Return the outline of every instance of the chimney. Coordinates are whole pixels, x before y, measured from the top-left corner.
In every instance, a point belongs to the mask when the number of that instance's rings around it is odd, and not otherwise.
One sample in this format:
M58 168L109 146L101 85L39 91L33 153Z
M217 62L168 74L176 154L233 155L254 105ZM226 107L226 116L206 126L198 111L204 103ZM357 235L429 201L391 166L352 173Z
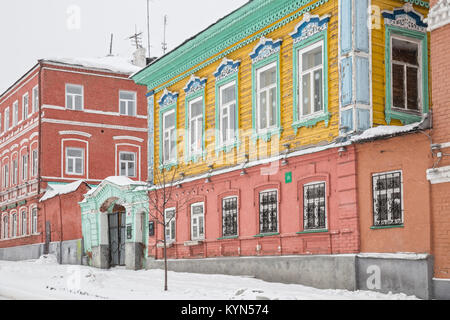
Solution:
M146 58L146 49L142 47L140 47L136 49L136 50L133 54L133 58L132 63L137 66L140 67L146 67L147 63Z

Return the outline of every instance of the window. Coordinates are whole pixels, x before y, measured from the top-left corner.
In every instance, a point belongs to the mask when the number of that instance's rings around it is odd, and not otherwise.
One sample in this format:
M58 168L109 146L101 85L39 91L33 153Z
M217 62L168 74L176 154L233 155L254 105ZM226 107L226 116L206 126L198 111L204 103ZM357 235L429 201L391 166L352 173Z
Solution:
M17 235L17 213L13 213L12 216L11 234L11 237L16 237Z
M266 130L275 127L277 124L277 68L275 62L257 70L257 126L258 130Z
M136 154L131 152L120 152L119 155L120 176L136 177Z
M66 148L66 173L69 174L80 175L84 174L84 150L79 148Z
M165 210L165 232L166 242L171 242L175 241L176 234L175 227L176 225L175 208L170 208Z
M27 214L26 210L23 210L21 213L21 235L26 235L27 233Z
M303 190L303 214L304 230L317 229L326 229L326 209L325 182L320 183L315 183L304 185Z
M32 151L32 174L33 176L37 176L38 168L38 152L36 149Z
M6 216L3 216L2 234L2 238L5 239L7 239L9 236L9 225L8 216L5 215Z
M235 133L237 127L236 120L236 82L232 80L232 82L222 86L219 89L219 106L220 110L219 119L219 131L220 137L219 137L221 145L226 145L231 143L234 141Z
M136 114L136 93L134 92L122 91L119 92L119 96L120 114L122 115L135 116Z
M269 191L260 192L259 197L259 205L260 227L260 233L278 232L277 226L278 204L278 199L277 190L271 190Z
M163 163L167 163L173 161L175 161L176 157L176 134L175 115L175 111L171 110L163 114L163 146L162 144L163 152Z
M39 107L39 95L38 86L37 86L32 89L32 105L33 111L31 112L37 112Z
M4 164L3 173L3 185L6 189L9 185L9 167L7 163L5 166Z
M419 59L420 43L412 39L392 37L391 39L392 69L392 103L393 107L412 111L419 111L420 99L420 75L421 73Z
M18 123L19 114L19 110L18 101L16 101L15 103L14 101L13 108L13 126L17 125Z
M399 171L386 173L374 174L372 178L373 198L374 226L398 225L403 223L402 191L402 173Z
M222 222L223 235L224 237L229 236L236 236L238 233L237 219L238 215L237 197L227 197L222 200L222 214L223 224Z
M28 179L28 154L24 155L22 155L22 180L24 181Z
M83 86L79 85L66 84L66 107L67 109L76 110L82 110L83 108Z
M188 124L189 136L189 155L196 155L201 154L203 147L203 96L193 100L189 102L189 120Z
M10 111L9 107L5 109L4 124L4 131L5 131L9 130L10 120Z
M323 111L323 92L324 88L323 81L323 42L319 41L311 46L298 51L299 71L299 76L298 83L300 84L299 89L299 110L298 110L300 117L306 117Z
M29 112L29 94L27 93L23 96L22 101L22 119L25 120L28 118Z
M31 219L31 232L32 234L36 234L37 232L37 209L35 206L32 210Z
M204 239L204 204L202 203L196 203L191 205L191 240L199 240Z
M12 168L13 172L12 181L12 185L16 185L18 182L18 160L16 159L12 161Z

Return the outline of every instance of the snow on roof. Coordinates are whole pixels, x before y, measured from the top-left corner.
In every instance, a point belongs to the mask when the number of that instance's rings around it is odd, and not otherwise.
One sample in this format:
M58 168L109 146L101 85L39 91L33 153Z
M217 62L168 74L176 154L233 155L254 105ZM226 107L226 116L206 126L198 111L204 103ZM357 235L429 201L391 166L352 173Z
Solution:
M41 202L62 194L67 194L76 191L80 185L85 181L83 180L78 180L76 181L71 183L65 184L50 184L49 182L48 189L44 195L39 201Z
M414 130L418 128L421 122L417 122L408 125L400 126L380 126L368 129L361 134L351 137L350 141L356 142L361 141L372 139L380 137L394 135L396 134L409 132Z
M73 58L53 57L44 59L43 61L60 63L64 64L80 66L88 68L102 69L110 71L117 73L122 73L130 75L142 69L142 68L132 64L131 60L118 56L104 56L106 57L90 58Z
M105 179L105 181L107 181L116 185L120 186L139 185L146 185L146 182L138 181L133 180L125 176L110 176Z

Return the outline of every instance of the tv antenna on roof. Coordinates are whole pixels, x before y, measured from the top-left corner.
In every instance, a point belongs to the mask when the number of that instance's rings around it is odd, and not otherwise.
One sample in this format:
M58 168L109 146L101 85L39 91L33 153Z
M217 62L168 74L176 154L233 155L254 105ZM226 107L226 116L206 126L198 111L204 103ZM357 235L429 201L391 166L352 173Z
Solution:
M109 52L108 56L113 56L112 52L113 42L113 34L111 33L110 45Z
M134 46L136 46L136 49L138 49L142 47L142 32L137 33L137 26L135 26L135 33L131 36L126 39L132 40L131 41Z
M166 36L167 17L167 15L164 15L164 25L163 40L162 45L163 53L164 55L167 49Z

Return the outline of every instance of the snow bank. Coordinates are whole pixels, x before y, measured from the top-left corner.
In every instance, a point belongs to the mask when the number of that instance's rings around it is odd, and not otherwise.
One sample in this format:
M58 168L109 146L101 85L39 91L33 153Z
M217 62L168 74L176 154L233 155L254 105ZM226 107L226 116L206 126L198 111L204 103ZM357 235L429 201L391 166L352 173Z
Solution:
M357 255L358 257L367 258L391 259L395 259L414 260L421 260L426 259L429 255L425 253L419 254L421 253L411 253L405 252L407 253L361 253Z
M72 65L80 66L88 68L102 69L118 73L131 74L135 73L143 68L136 66L131 63L131 61L119 56L104 56L106 57L90 58L75 58L53 57L44 60L48 62L53 62Z
M48 185L49 189L45 192L44 196L39 200L41 202L52 198L59 195L66 194L76 191L79 187L84 181L85 180L79 180L74 182L66 184L50 184Z
M55 255L51 254L46 254L48 255L41 255L39 259L33 261L34 263L39 264L58 264L57 258Z

